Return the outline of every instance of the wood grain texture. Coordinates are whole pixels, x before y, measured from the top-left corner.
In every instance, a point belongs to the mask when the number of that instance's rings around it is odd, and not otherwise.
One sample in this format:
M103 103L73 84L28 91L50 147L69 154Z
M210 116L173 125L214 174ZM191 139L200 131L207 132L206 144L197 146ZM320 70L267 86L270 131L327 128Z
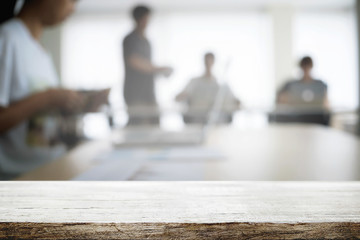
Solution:
M79 223L49 224L27 223L2 223L0 226L0 239L11 239L15 238L26 239L130 239L134 240L143 239L183 239L187 240L194 239L198 240L217 239L319 239L360 239L360 224L342 223L314 223L286 224L258 223L233 223L211 224L192 224L188 223L176 224L166 223L160 224L123 224L111 223L107 224Z
M328 183L304 182L134 182L1 182L0 187L0 239L161 239L322 239L360 239L360 182Z

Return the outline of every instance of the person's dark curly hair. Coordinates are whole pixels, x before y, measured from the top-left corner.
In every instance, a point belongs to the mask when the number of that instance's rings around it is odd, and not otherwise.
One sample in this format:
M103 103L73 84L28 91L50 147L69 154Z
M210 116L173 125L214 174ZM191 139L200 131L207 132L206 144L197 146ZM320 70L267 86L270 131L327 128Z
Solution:
M300 64L299 64L301 68L308 67L308 66L313 67L313 61L311 57L307 56L305 57L303 57L300 62Z
M149 7L142 5L138 5L140 6L137 6L133 9L132 14L134 20L137 21L141 20L142 18L151 13L151 9Z

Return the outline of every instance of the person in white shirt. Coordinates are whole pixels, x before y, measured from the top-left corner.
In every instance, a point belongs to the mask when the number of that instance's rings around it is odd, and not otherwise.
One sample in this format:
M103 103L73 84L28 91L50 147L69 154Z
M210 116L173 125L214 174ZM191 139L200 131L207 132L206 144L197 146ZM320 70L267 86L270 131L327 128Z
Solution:
M228 85L220 86L216 78L213 73L213 69L215 62L215 55L210 52L204 55L205 72L202 76L192 79L181 93L176 96L176 101L181 102L185 102L187 106L187 110L183 117L186 124L205 124L207 121L210 113L214 106L216 99L221 87L224 92L223 96L224 96L221 112L221 119L217 120L228 124L232 119L232 113L240 107L240 102L234 95Z
M76 92L60 88L52 60L40 44L40 39L44 29L62 22L74 11L75 0L25 0L20 12L15 16L15 11L18 1L14 0L0 1L1 14L0 19L0 150L0 180L7 180L34 169L50 160L55 159L64 153L64 148L51 140L54 136L56 129L55 122L45 114L51 111L73 112L78 110L83 103L83 98Z

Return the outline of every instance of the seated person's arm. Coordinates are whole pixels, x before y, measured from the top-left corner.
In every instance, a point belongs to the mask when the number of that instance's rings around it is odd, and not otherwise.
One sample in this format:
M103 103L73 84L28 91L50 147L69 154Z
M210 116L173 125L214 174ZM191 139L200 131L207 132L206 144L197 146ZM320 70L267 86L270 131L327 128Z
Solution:
M186 100L188 97L188 95L186 91L185 90L183 91L176 96L175 100L178 102L186 101Z
M110 91L112 89L108 88L110 89L106 89L98 91L93 91L87 92L81 91L77 93L82 96L84 103L82 110L81 108L81 113L84 113L97 112L101 106L108 104L109 104L108 100Z
M39 93L33 95L15 103L14 103L7 107L0 107L0 134L3 134L30 118L37 113L55 108L61 109L65 111L75 111L82 106L82 100L80 96L76 93L72 91L68 90L55 89Z
M235 108L240 109L241 107L241 101L237 98L232 90L228 85L227 87L229 94L230 99L232 99L232 103Z
M187 101L190 96L191 96L196 84L194 80L190 80L190 81L182 91L183 92L181 92L176 96L175 100L178 102L183 102Z
M289 82L285 84L280 90L277 95L277 104L289 104L289 98L288 91L290 86L290 82Z
M288 94L285 92L280 92L277 97L277 104L288 104L289 102L288 98Z
M166 76L167 77L171 75L173 70L169 67L159 67L154 65L148 60L144 58L137 54L132 54L128 59L128 64L134 69L144 73L151 74L162 74Z
M323 105L324 103L324 107L326 110L330 110L330 102L328 97L328 93L327 92L324 98L324 102Z
M238 109L240 109L242 106L241 101L239 99L235 99L235 104Z

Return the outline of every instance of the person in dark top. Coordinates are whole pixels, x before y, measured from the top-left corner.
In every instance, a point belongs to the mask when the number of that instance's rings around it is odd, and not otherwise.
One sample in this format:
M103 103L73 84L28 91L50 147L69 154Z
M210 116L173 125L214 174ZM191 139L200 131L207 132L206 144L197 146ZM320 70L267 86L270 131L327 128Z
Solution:
M330 120L328 96L328 85L322 81L314 79L312 75L313 61L311 57L307 56L300 60L300 68L302 69L303 75L301 79L287 82L280 90L277 97L278 110L277 116L271 117L278 122L289 122L312 123L317 123L325 125L329 125ZM289 106L291 109L291 113L286 111L281 111L281 109L289 110Z
M159 124L159 119L155 94L155 75L162 75L169 77L172 73L172 69L169 67L161 67L155 66L152 62L152 54L151 45L145 34L151 14L150 8L145 6L138 6L133 9L132 14L135 24L135 29L129 34L125 38L123 42L123 48L125 68L124 96L129 112L129 125Z
M313 77L311 72L313 68L313 62L312 58L307 56L303 58L300 62L300 66L302 70L303 74L302 79L294 81L290 81L285 84L279 92L278 97L278 104L285 104L292 105L295 107L305 106L317 108L321 108L328 109L328 100L327 96L328 88L327 84L320 80L315 80Z

